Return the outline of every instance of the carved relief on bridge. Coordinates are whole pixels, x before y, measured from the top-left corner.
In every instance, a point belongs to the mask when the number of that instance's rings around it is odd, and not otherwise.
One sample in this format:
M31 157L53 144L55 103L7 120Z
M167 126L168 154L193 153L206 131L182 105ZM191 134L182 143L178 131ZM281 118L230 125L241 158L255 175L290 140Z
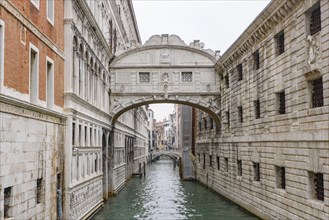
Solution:
M187 45L177 35L153 35L144 45L120 54L111 64L111 95L110 102L111 114L114 115L130 106L136 106L143 103L156 103L165 102L187 104L205 109L215 113L219 111L219 107L214 100L218 99L219 93L219 77L215 72L214 66L216 61L216 57L213 51L204 49L204 44L198 40Z

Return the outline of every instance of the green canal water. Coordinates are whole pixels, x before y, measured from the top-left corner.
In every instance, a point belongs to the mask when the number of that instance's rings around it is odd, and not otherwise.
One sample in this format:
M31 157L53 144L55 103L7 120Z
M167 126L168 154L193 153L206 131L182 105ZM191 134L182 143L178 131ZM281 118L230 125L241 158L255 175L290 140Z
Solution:
M135 177L128 181L127 186L116 196L109 199L104 206L105 207L92 218L96 220L103 219L151 219L149 220L158 219L168 220L185 219L202 219L206 220L210 219L233 220L254 220L258 218L211 190L196 182L181 181L179 176L178 167L174 169L172 160L163 159L149 165L146 170L146 176L141 178Z

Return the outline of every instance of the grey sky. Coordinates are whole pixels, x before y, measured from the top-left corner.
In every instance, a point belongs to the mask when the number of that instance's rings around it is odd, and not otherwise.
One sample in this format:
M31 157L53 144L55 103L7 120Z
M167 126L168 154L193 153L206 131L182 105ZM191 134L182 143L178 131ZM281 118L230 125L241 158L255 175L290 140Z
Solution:
M155 34L175 34L181 37L187 45L194 40L199 40L205 44L205 49L220 50L222 55L265 7L271 1L267 0L133 0L134 7L143 44L151 36ZM173 105L152 105L149 107L154 110L156 119L161 120L169 114L173 112Z

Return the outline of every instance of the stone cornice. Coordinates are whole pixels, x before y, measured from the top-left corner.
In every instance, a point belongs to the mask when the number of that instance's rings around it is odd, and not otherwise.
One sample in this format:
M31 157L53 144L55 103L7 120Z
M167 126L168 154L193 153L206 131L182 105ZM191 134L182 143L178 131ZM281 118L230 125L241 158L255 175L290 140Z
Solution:
M26 102L1 94L0 95L0 112L16 115L23 117L32 118L37 120L49 122L64 125L64 124L66 120L66 115L63 114L43 107L39 106Z
M83 11L83 13L88 20L100 42L103 46L104 51L106 52L109 57L112 57L113 55L111 52L109 45L107 43L105 38L100 29L98 24L95 19L91 11L90 10L88 5L87 5L85 0L75 0L75 1L79 7L79 9Z
M255 19L240 36L227 50L217 62L216 67L221 66L226 69L230 67L234 62L234 61L238 59L252 47L261 41L265 39L275 26L287 17L294 10L299 6L302 1L298 0L273 0Z
M27 18L14 6L8 1L6 1L0 0L0 6L4 8L6 10L20 22L36 36L46 45L54 52L63 59L65 59L65 55L63 50L60 49L58 45L50 39L41 31Z

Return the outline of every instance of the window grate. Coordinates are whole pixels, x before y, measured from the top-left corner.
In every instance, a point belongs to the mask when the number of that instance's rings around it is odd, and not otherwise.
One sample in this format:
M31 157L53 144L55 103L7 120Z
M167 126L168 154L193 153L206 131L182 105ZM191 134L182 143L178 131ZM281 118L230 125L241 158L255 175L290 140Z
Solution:
M243 71L242 64L239 64L237 67L238 77L238 81L241 81L243 78Z
M182 72L182 82L187 83L191 83L192 81L192 72Z
M206 167L206 158L204 153L203 155L203 169L207 168Z
M260 170L259 163L257 163L253 162L254 176L254 181L260 181Z
M239 122L242 123L243 121L243 111L242 106L238 106L238 114Z
M209 121L210 119L210 129L213 129L214 128L213 123L214 125L213 120L210 116Z
M237 173L238 176L242 176L242 161L241 160L237 160L237 164L238 168Z
M148 72L140 72L139 75L139 82L142 83L150 83L150 73Z
M282 54L285 50L284 45L284 33L283 31L279 33L276 35L276 39L277 55L278 55Z
M258 100L254 101L255 113L255 117L256 119L260 118L260 102L261 101Z
M253 55L254 65L254 67L257 71L260 67L260 60L259 51L257 50Z
M286 182L285 171L285 167L280 167L276 166L277 178L277 187L283 189L287 188L286 187Z
M228 172L228 158L225 158L225 172Z
M315 188L316 198L319 200L324 201L324 185L323 174L321 173L317 173L315 174L314 185L315 183Z
M229 77L227 74L225 77L225 82L226 88L229 88Z
M322 107L323 105L323 86L322 77L318 79L312 81L312 107L314 108L318 107Z
M321 14L320 5L317 7L313 10L312 10L310 18L310 34L312 35L320 31L321 31Z
M278 108L278 113L281 114L285 114L286 112L285 97L285 93L284 91L279 93L278 94L278 99L279 103Z

